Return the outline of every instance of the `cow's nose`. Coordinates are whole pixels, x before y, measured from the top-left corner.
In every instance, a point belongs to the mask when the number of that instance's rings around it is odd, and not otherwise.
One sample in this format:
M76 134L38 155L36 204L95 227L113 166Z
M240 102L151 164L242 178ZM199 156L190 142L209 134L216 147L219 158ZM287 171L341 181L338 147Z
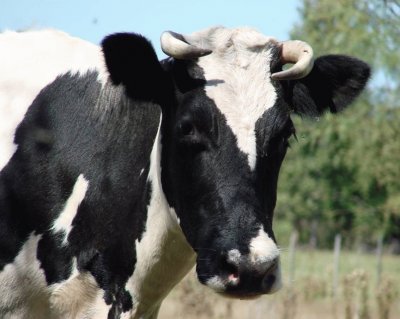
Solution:
M212 281L209 282L216 290L229 295L246 298L263 294L273 293L281 288L280 264L279 257L260 263L251 262L250 256L241 256L239 252L234 250L229 252L226 254L221 254L218 260L219 276L214 277Z
M222 278L225 277L225 280L228 285L235 286L239 284L241 275L240 266L240 256L239 252L236 257L236 250L228 252L228 254L224 253L220 254L218 261L218 267Z

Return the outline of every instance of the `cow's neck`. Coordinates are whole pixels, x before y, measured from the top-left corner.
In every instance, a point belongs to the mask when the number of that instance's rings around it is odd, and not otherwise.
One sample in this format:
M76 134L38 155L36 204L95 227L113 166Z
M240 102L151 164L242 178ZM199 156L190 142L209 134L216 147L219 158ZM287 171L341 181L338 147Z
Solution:
M146 229L140 241L136 240L136 245L137 261L134 273L127 283L127 288L131 293L136 303L135 318L139 318L147 315L157 310L163 299L170 291L185 275L193 266L195 262L195 253L187 242L179 225L179 222L173 209L169 206L161 186L161 171L160 167L161 147L160 127L152 151L150 168L148 180L151 184L152 192L147 214Z

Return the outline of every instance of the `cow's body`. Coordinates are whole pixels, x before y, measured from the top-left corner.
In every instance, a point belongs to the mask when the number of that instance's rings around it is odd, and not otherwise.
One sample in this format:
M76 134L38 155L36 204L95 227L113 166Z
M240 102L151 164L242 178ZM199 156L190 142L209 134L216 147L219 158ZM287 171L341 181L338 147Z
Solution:
M110 310L103 297L107 289L112 299L115 282L128 291L127 297L120 295L130 309L124 317L136 314L135 318L156 316L161 301L169 291L187 272L194 265L194 252L186 242L178 224L170 217L169 210L159 184L159 143L157 135L161 113L157 105L129 104L119 88L114 87L103 77L104 59L99 47L56 31L43 31L16 34L6 33L0 38L9 52L2 51L2 61L24 61L24 65L5 64L5 73L13 76L2 78L1 117L6 125L2 125L2 168L0 190L1 235L0 312L3 318L105 318ZM89 213L83 215L81 228L74 224L74 230L81 229L76 235L76 249L80 250L89 263L93 263L97 253L95 247L105 247L109 250L107 261L97 261L97 277L78 268L79 262L68 252L74 244L66 239L72 229L72 223L83 200L89 201L91 186L96 184L91 204L102 208L88 208ZM52 167L46 167L49 159L41 156L41 149L57 138L57 149L52 149ZM30 201L26 198L34 193L37 186L46 201ZM130 205L136 209L132 216L120 215ZM42 88L49 85L42 94L44 101L37 100L29 107ZM27 201L31 206L25 209L10 207ZM129 274L113 270L103 271L113 265ZM46 97L46 93L60 92L61 87L64 94ZM111 273L123 278L112 278L108 283L106 277ZM9 124L11 112L15 112L15 120ZM22 179L14 177L16 171L24 175ZM89 100L80 100L83 95L91 96ZM14 137L19 122L19 136ZM12 74L12 68L18 70L19 74ZM151 169L155 178L148 177ZM140 262L136 263L135 249ZM21 220L28 227L20 227ZM21 55L15 60L15 51ZM82 124L96 122L95 126ZM68 104L63 101L82 102ZM31 50L21 52L26 46ZM40 74L38 80L33 74ZM52 102L46 105L48 97ZM119 122L123 116L125 123Z
M158 63L154 52L146 40L135 35L122 34L107 38L103 44L105 59L98 47L59 34L49 42L54 50L27 65L13 81L26 85L19 101L14 98L19 95L10 90L11 82L0 82L2 120L0 145L2 149L0 186L0 316L7 318L155 318L163 298L197 261L197 270L200 281L219 292L241 297L248 297L276 291L280 286L279 254L272 231L272 214L276 198L276 183L280 166L286 151L286 141L293 129L289 114L288 100L300 92L301 97L291 102L302 112L308 99L316 104L315 113L321 113L326 98L313 93L314 77L319 77L319 68L303 81L282 83L269 79L274 69L279 70L277 42L249 29L228 30L215 27L176 44L201 43L207 48L195 51L198 57L171 59ZM41 72L43 80L30 82L30 65L39 66L65 52L73 52ZM330 110L340 109L359 93L368 77L367 67L360 64L360 86L349 93L348 101L329 104ZM5 120L10 109L17 114L12 122ZM9 64L2 77L17 66ZM293 90L292 95L282 94L283 90Z

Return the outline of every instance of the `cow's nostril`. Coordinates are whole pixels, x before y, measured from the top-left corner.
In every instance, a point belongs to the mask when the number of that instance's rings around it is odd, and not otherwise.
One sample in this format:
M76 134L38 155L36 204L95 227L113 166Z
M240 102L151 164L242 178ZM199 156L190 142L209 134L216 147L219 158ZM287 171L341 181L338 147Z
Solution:
M224 259L220 261L220 268L221 272L229 274L233 274L238 275L238 270L237 266L231 263L225 259Z
M273 274L266 274L268 275L264 276L262 283L263 289L265 291L270 291L274 284L276 279L276 276Z
M280 287L279 280L280 282L279 264L279 260L275 260L270 266L264 274L264 276L262 280L262 286L263 290L267 293L271 293L279 289Z
M239 282L239 271L238 267L227 259L225 255L222 255L219 261L219 269L222 276L226 278L229 284L237 285Z
M230 286L235 286L239 284L240 280L239 275L239 273L231 273L228 277L228 284L232 285Z

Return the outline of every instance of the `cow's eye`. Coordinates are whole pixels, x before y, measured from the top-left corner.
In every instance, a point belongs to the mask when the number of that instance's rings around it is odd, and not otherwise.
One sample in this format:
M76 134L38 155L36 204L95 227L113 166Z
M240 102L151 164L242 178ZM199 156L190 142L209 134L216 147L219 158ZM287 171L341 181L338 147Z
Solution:
M179 133L181 137L189 136L193 136L195 133L195 128L191 121L186 120L184 121L182 121L179 125Z
M178 125L178 130L179 144L187 150L188 146L192 151L198 152L206 149L206 143L203 135L199 131L192 121L188 120L182 120Z

